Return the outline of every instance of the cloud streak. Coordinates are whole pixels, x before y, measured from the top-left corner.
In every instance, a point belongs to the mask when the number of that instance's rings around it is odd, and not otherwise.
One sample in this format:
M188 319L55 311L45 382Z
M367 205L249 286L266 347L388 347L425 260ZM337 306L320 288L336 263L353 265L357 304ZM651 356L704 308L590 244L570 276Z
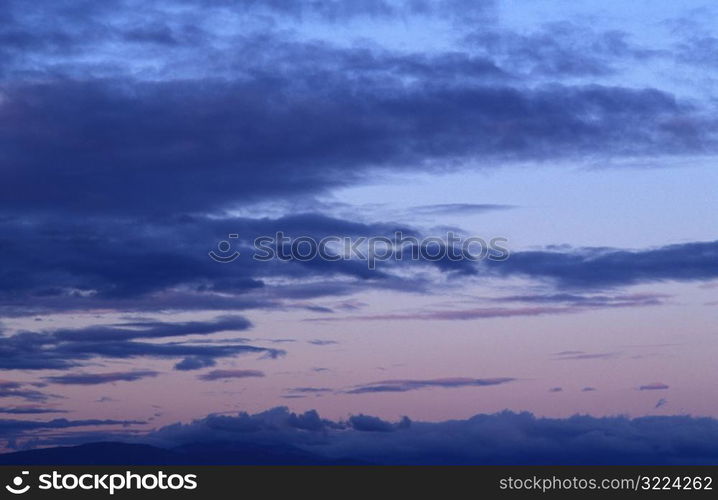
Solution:
M256 370L231 370L214 370L198 376L197 378L204 381L210 381L245 378L260 378L266 376L263 372Z
M175 367L179 370L189 370L212 366L217 358L231 357L243 354L254 354L275 358L283 355L285 351L241 344L242 339L234 339L234 343L210 343L200 344L177 341L171 341L162 343L128 340L136 337L151 336L159 332L161 338L170 337L173 333L179 336L201 332L205 334L226 330L239 320L225 318L205 323L178 323L176 331L172 323L161 324L153 322L150 328L131 330L139 323L130 323L121 328L87 327L74 330L62 329L39 332L23 331L0 338L0 350L5 354L0 360L0 368L8 370L18 369L33 370L65 370L80 366L90 360L98 358L115 359L129 359L141 357L164 358L182 358ZM102 380L102 376L96 377L86 376L87 381ZM125 374L114 375L133 378L138 374ZM238 324L245 325L247 320L240 319ZM108 332L109 338L103 338L103 332ZM62 377L55 382L62 383ZM76 381L83 380L81 375Z
M707 281L718 277L718 267L716 257L718 253L718 241L710 241L669 245L657 248L634 251L608 248L589 248L566 251L532 251L516 252L506 261L499 264L488 262L487 266L494 272L500 275L521 275L533 278L549 280L561 286L576 289L585 289L608 288L644 283L670 281Z
M6 414L29 415L43 414L54 413L68 413L68 411L62 409L45 407L33 406L25 405L27 406L0 407L0 413Z
M129 382L137 381L146 378L159 376L159 372L150 370L134 370L136 371L124 372L92 373L75 373L63 375L46 377L44 378L45 382L62 385L98 385L122 381Z
M474 387L483 387L500 385L516 381L516 379L507 377L487 378L478 378L457 377L453 378L448 378L421 380L386 380L363 385L344 391L348 394L359 394L389 392L406 392L434 388L451 388Z
M642 385L637 389L641 391L646 391L665 390L669 389L669 386L663 383L659 382L654 382L656 383L653 383Z

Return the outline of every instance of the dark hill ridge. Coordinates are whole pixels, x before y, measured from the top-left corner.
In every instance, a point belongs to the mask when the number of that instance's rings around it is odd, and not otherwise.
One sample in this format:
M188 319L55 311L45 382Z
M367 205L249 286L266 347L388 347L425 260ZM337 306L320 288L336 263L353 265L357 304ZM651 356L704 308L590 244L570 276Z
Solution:
M215 443L194 443L171 449L167 449L143 444L132 444L117 442L99 442L75 446L47 448L0 454L0 465L357 465L363 462L348 460L333 460L318 456L293 447L285 446L262 447L254 445Z

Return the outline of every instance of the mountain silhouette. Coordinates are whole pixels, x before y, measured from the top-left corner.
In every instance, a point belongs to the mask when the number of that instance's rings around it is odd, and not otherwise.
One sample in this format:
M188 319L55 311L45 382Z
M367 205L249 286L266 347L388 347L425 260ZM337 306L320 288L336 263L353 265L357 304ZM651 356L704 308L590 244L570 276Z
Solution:
M366 463L348 459L333 460L304 451L294 447L281 445L273 446L263 446L239 443L194 443L168 449L142 444L133 444L117 442L98 442L74 446L45 448L0 454L0 465L360 465Z

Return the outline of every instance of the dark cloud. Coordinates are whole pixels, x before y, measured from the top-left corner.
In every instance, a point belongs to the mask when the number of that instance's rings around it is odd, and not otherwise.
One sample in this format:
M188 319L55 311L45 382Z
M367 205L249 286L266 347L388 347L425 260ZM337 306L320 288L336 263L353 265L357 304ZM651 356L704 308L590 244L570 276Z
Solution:
M251 353L273 358L283 355L285 351L241 344L235 339L234 343L210 343L200 344L174 341L161 343L155 342L142 342L131 340L118 340L126 331L129 338L133 338L131 327L139 323L127 323L125 327L117 326L110 329L110 338L106 339L101 336L102 328L87 327L74 330L62 329L39 332L24 331L0 338L0 367L7 370L16 369L37 370L68 369L80 366L95 358L127 359L141 357L168 358L185 358L176 365L178 369L194 369L212 365L213 359ZM206 334L215 331L222 331L235 324L244 325L246 320L221 318L216 321L184 323L178 323L177 335L183 336L191 332L202 332ZM153 322L151 329L137 330L137 336L160 332L160 337L165 338L171 336L172 322L162 325ZM100 332L96 335L88 335L89 331Z
M20 58L22 49L52 67L56 71L81 68L86 72L93 69L97 72L128 70L120 64L122 56L140 47L144 52L136 52L137 57L146 58L157 55L158 49L163 49L165 58L190 51L193 55L198 47L209 53L220 52L212 42L231 40L231 35L223 35L212 25L222 19L232 19L246 30L263 29L268 31L279 23L291 25L303 21L333 23L364 19L406 21L407 17L427 16L465 23L485 21L494 15L495 1L437 0L406 1L368 0L361 2L342 0L253 1L197 0L156 1L151 4L142 4L132 0L109 0L99 4L84 0L72 3L38 0L31 7L19 0L6 0L0 13L0 39L3 43L0 53L6 58L7 72L22 75L40 71ZM106 63L93 65L82 59L82 53L103 54ZM103 51L110 44L115 51Z
M368 464L405 465L538 465L660 465L713 464L718 458L718 423L715 419L684 416L652 416L639 418L575 416L567 418L541 418L528 413L503 412L489 415L476 415L468 419L437 422L410 421L406 418L394 423L361 413L344 421L334 421L322 418L315 410L295 414L286 408L276 408L259 414L213 415L187 423L175 423L141 436L129 437L113 432L97 432L56 437L37 437L30 446L50 443L73 444L96 441L126 441L149 444L168 450L183 450L188 453L181 463L249 463L266 454L275 453L272 463L297 463L299 456L307 463L346 460ZM34 429L60 429L72 426L128 424L115 421L76 421L56 420L48 422L3 421L0 425L0 434L15 439ZM248 450L252 450L252 459L247 462ZM310 453L313 460L306 462L310 457L297 452ZM56 455L54 463L62 457Z
M156 445L169 446L199 442L234 442L269 447L291 446L310 451L326 458L344 458L379 464L635 464L710 464L717 460L718 423L715 419L681 416L636 418L575 416L563 419L537 417L529 413L504 412L491 415L477 415L469 419L430 423L411 421L393 423L374 417L359 414L346 422L333 422L322 419L315 411L296 415L283 407L254 415L212 416L186 424L170 425L148 435L145 441Z
M641 385L638 389L641 391L665 390L669 389L669 386L663 383L659 382L654 382L656 383L651 383L643 385Z
M632 285L637 283L671 281L698 281L715 279L718 275L718 241L677 244L651 249L633 251L608 248L588 248L565 251L529 251L513 253L508 260L498 263L487 261L487 265L495 272L502 275L522 275L534 278L551 280L565 287L577 289L585 288L590 289Z
M115 399L107 396L103 396L94 401L97 403L105 403L115 402L119 401Z
M63 385L97 385L122 381L130 382L139 380L150 377L156 377L160 372L148 370L134 370L136 371L124 372L92 373L75 373L63 375L47 377L43 378L46 382Z
M320 346L335 345L339 343L339 342L331 340L314 339L307 342L310 344Z
M299 394L317 394L328 393L333 392L333 389L322 387L296 387L294 388L287 389L288 392Z
M449 388L472 387L481 387L499 385L515 381L516 379L507 377L491 378L473 378L458 377L454 378L450 378L423 380L386 380L358 386L346 391L347 394L359 394L389 392L404 392L432 388Z
M28 387L29 384L11 381L4 381L0 380L0 398L18 398L30 401L44 401L54 396Z
M377 287L417 291L431 289L428 283L399 272L399 266L434 265L447 274L457 272L456 265L406 261L381 263L379 271L368 270L366 262L352 261L327 262L320 259L288 265L278 262L254 262L249 256L253 251L244 247L246 259L225 265L210 260L206 252L230 231L245 235L244 246L252 236L283 231L289 235L307 235L318 238L330 235L391 235L394 230L408 230L393 224L362 224L310 213L271 220L189 218L169 226L147 222L139 234L129 221L118 226L74 226L63 231L63 222L37 224L12 218L0 222L0 236L5 233L8 243L0 248L3 259L14 264L1 271L0 304L7 313L28 314L51 310L83 309L97 307L129 310L282 308L286 300L330 295L335 296ZM574 289L595 289L666 280L709 280L717 277L713 255L716 251L716 242L683 244L637 251L610 249L550 249L543 251L514 252L507 261L478 264L463 260L461 273L471 276L485 270L504 276L520 275L548 281ZM427 314L456 318L556 314L597 307L627 307L657 305L668 297L660 294L582 294L564 292L551 294L506 296L495 301L537 303L540 307L516 308L479 308L463 311L439 311ZM100 327L111 338L156 337L175 334L149 322L139 322L135 325ZM268 288L263 280L276 277L313 278L309 284ZM244 330L251 324L241 317L228 317L205 332L222 329ZM100 333L89 327L86 332L72 331L72 335L90 337ZM201 334L194 325L190 322L184 327L187 334ZM25 247L40 249L29 255ZM319 285L317 276L326 280Z
M289 266L277 261L259 262L252 259L251 242L258 236L275 234L280 231L290 237L309 236L318 239L328 236L361 236L386 235L407 228L392 224L365 224L332 218L318 214L299 214L275 219L186 217L163 223L156 221L115 221L89 220L76 224L51 218L41 220L0 219L0 237L7 241L0 249L0 255L14 264L0 272L0 303L7 311L27 314L62 309L117 308L125 310L210 309L235 310L260 307L273 308L283 307L283 298L296 299L327 295L337 296L372 286L374 280L386 281L387 275L381 271L370 271L365 262L344 260L331 263L317 258L310 262L296 262ZM211 333L222 330L245 330L252 325L239 315L218 319L216 325L202 325L191 322L165 330L166 326L146 321L134 324L102 326L102 332L89 328L85 331L73 330L69 335L91 338L101 334L114 339L144 338L173 336L182 329L188 335ZM239 233L243 237L238 244L245 257L225 266L214 261L207 254L230 233ZM264 279L277 277L301 278L312 277L314 285L265 287ZM403 280L397 279L385 286L398 287ZM29 246L38 249L30 255L26 250ZM349 279L331 282L339 275ZM323 277L327 283L317 282L316 277Z
M352 416L349 418L348 422L352 429L362 432L392 432L398 430L410 428L411 422L406 416L399 422L395 424L381 419L377 417L360 414Z
M0 407L0 413L8 414L29 415L37 414L58 413L67 413L68 411L63 409L43 407L33 406L15 406L11 407Z
M31 433L35 431L53 429L65 429L79 427L118 426L127 426L144 424L144 421L130 420L91 419L79 420L68 420L63 418L49 421L7 420L0 419L0 437L7 438L21 436L26 433Z
M323 306L308 305L303 307L305 309L312 312L327 313L332 313L334 312L331 308Z
M293 2L286 2L274 0L259 2L248 0L233 2L227 0L213 1L210 6L228 7L234 11L239 11L247 13L282 16L287 16L295 20L316 19L333 22L365 17L372 18L390 18L422 11L421 6L425 6L426 12L432 12L442 4L448 4L448 2L394 2L387 0L370 0L363 2L355 2L348 0L325 0L321 1L301 0ZM203 5L207 2L199 2L195 0L183 0L184 3ZM488 5L492 2L484 2Z
M101 213L136 212L141 214L215 211L273 196L306 195L360 180L361 174L385 166L428 169L439 160L566 157L619 151L632 155L701 153L711 126L670 94L659 91L594 86L527 89L502 86L453 86L399 87L387 93L388 81L360 87L337 76L315 82L277 75L271 81L225 82L202 81L164 82L61 82L7 87L0 112L14 127L0 130L0 139L11 145L0 164L5 172L0 189L7 209L60 210ZM50 158L60 157L73 168L54 168ZM330 101L319 97L327 94L334 96Z
M216 362L213 356L206 355L195 355L186 357L174 365L175 370L186 371L195 370L207 367L215 366Z
M54 23L71 41L101 48L97 40L113 45L113 54L98 48L110 68L97 77L98 67L86 68L79 57L60 65L61 54L33 63L33 70L47 73L43 79L15 78L3 87L1 114L15 126L0 130L0 136L9 146L4 157L7 169L0 192L8 207L102 213L207 213L274 196L307 195L358 181L375 168L428 169L466 159L526 159L655 154L702 152L712 130L697 111L662 90L560 84L536 88L523 85L495 62L497 48L480 55L465 49L433 54L390 51L376 47L338 47L326 42L301 42L276 32L237 35L225 40L231 51L215 50L220 33L200 33L195 57L169 50L192 23L146 22L123 18L121 1L103 8L88 9L82 16L75 8L65 21L93 26L75 38L63 23ZM527 42L529 48L572 46L581 34L556 26L544 38L548 43ZM139 81L130 61L149 57L147 64L170 70ZM25 35L37 40L47 37L53 46L52 32L36 20L24 28ZM589 54L622 44L619 34L605 44L580 50L583 61ZM132 48L139 40L164 46L162 51L139 53ZM55 21L58 15L47 1L33 11ZM186 18L197 24L207 17L205 4ZM174 58L195 61L191 71L180 66ZM51 158L63 157L65 168L53 168ZM162 7L141 10L162 19ZM122 36L132 42L127 50L117 46ZM461 16L466 17L469 3L460 1ZM207 79L206 74L216 74L226 78ZM114 26L122 19L128 27ZM176 77L184 68L187 77Z
M249 9L284 13L325 12L324 18L342 17L339 12L389 14L388 2L379 0L356 6L356 2L303 2L279 8L279 2L208 3L186 2L186 11L164 2L149 8L118 0L99 7L80 2L85 10L45 1L31 8L14 1L3 34L24 57L13 58L15 76L3 88L1 115L14 126L0 129L5 150L1 194L8 208L91 212L156 214L217 211L267 197L306 195L360 181L374 168L429 169L467 159L527 159L704 152L713 129L698 111L660 90L565 84L529 87L500 67L507 60L551 61L549 74L591 73L596 57L619 58L634 52L621 32L592 33L570 24L554 24L533 37L485 32L477 47L429 54L392 51L376 47L339 47L326 42L303 42L248 19L238 23L238 33L225 35L211 28L213 16ZM454 13L464 20L493 2L442 1L438 2L390 2L414 13ZM139 80L133 62L157 68L153 77ZM105 65L86 64L88 50L104 56ZM136 51L136 43L162 46L162 50ZM73 47L84 57L67 58L65 54ZM63 158L63 168L54 168L52 158ZM21 68L24 60L33 60L32 68ZM208 73L222 76L215 80L203 77ZM33 71L44 78L29 78Z
M198 376L198 379L206 381L211 381L231 379L242 378L252 378L263 377L265 376L263 372L256 370L223 369L225 370L214 370Z
M250 321L240 316L227 316L218 318L210 322L191 321L187 322L165 323L157 321L129 322L120 325L106 326L94 326L78 329L61 329L53 331L53 336L61 341L95 341L99 339L108 341L125 340L140 338L153 338L176 337L186 335L207 335L223 331L239 331L249 329L252 325Z

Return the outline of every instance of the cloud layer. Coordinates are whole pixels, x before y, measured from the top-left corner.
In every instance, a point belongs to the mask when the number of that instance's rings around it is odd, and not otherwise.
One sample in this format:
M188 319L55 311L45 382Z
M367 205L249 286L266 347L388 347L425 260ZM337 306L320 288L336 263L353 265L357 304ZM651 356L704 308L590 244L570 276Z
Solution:
M245 339L240 338L222 343L198 343L176 340L168 342L149 342L132 340L138 338L152 338L181 337L194 334L207 334L234 328L247 329L249 322L241 318L220 318L215 321L183 323L128 323L111 327L92 327L43 331L23 331L0 338L0 350L5 354L0 362L0 368L7 370L61 370L81 366L90 360L99 358L112 359L128 359L140 357L182 359L174 367L179 370L190 370L214 365L215 359L243 354L254 354L275 358L284 354L282 350L244 345ZM151 375L148 371L136 372L101 374L83 374L49 377L51 383L100 383L118 380L134 380Z
M718 423L715 419L684 416L635 418L575 416L566 419L540 418L528 413L503 412L491 415L477 415L466 420L455 420L435 423L413 422L406 418L396 423L364 415L356 415L343 423L323 419L314 411L298 414L289 412L286 408L278 408L257 415L212 416L187 424L177 424L165 427L148 435L145 441L156 445L175 446L185 443L218 441L248 443L266 446L291 446L331 459L351 459L369 463L392 464L690 464L717 463Z

